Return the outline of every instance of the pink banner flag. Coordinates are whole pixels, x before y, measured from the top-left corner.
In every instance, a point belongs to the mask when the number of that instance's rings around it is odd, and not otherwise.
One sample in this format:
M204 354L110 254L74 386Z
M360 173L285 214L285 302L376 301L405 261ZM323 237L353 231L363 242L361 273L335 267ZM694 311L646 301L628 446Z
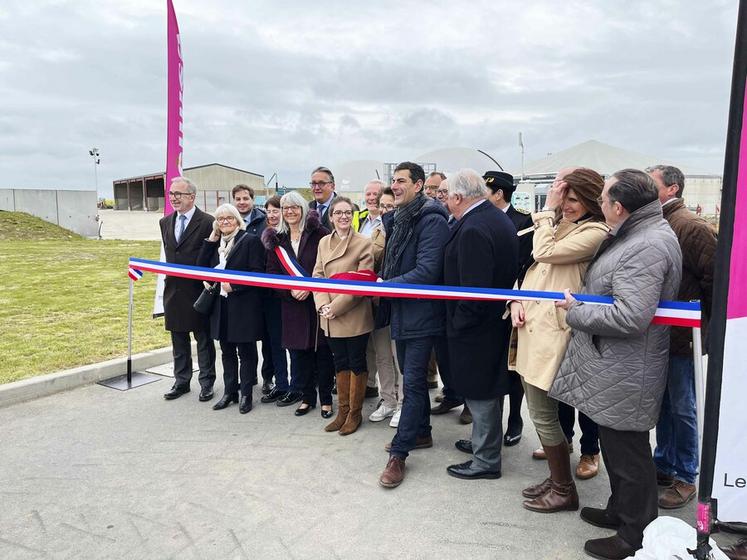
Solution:
M168 60L167 117L167 144L166 173L164 189L165 198L164 215L169 215L173 210L169 197L171 179L182 175L183 141L183 68L180 34L172 0L167 0L167 56Z

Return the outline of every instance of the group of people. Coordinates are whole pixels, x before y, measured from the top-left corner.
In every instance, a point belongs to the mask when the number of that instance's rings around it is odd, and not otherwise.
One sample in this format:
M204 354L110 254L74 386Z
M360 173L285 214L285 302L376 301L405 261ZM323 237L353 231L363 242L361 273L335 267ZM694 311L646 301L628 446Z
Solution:
M384 283L565 292L565 301L504 301L389 298L297 290L273 290L225 282L214 287L192 280L167 276L164 293L166 328L172 335L175 384L163 398L174 399L189 392L192 373L190 332L197 342L201 402L213 399L215 344L219 340L224 376L224 394L212 408L219 410L237 402L242 415L252 409L252 391L257 381L258 341L263 349L261 402L296 407L295 416L306 415L319 404L328 432L350 435L361 426L364 399L378 383L381 399L369 419L375 423L390 418L397 432L386 448L390 456L378 482L391 489L403 483L410 451L433 446L430 417L463 405L461 420L472 424L471 439L454 443L470 460L446 467L449 475L462 479L497 479L502 476L501 449L519 442L523 427L521 408L523 396L541 445L532 457L548 461L549 477L523 490L525 508L544 513L579 510L580 505L570 461L577 410L582 436L576 479L590 478L598 472L600 451L609 476L611 495L605 508L582 507L580 515L585 522L616 531L613 536L586 541L584 550L598 558L625 558L641 547L644 528L657 516L658 508L680 508L694 498L698 455L691 331L651 323L659 300L701 300L704 338L710 309L716 236L712 227L683 204L684 175L673 166L621 170L606 178L588 168L560 169L541 210L531 214L513 208L514 178L506 172L462 170L448 176L435 171L427 177L419 164L404 161L395 168L390 186L373 180L364 187L365 209L335 192L335 178L328 168L318 167L310 174L311 204L296 191L267 200L264 211L254 205L254 190L243 184L233 188L233 204L223 204L210 216L194 206L196 186L185 177L174 179L168 194L175 211L160 222L167 262L288 276L286 254L300 273L322 279L364 271ZM209 314L199 314L192 306L205 287L221 291ZM612 296L613 306L587 305L573 298L573 292ZM444 388L432 406L429 393L436 368ZM648 432L656 427L657 445L652 455ZM505 434L502 419L506 395L509 411Z

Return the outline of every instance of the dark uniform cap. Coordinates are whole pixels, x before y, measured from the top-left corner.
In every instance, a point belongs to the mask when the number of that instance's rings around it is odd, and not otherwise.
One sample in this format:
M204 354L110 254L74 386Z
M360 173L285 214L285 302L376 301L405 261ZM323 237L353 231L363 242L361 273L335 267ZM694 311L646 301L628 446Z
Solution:
M488 171L484 174L483 179L490 190L494 192L499 189L510 192L512 193L515 189L514 184L514 179L512 175L506 172L498 171Z

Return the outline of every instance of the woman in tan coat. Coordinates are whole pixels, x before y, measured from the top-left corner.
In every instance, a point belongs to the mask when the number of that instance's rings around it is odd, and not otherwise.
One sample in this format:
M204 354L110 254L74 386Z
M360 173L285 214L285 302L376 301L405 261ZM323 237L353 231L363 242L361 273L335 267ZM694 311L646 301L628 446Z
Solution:
M558 418L558 402L547 395L563 357L572 332L565 321L565 311L546 301L514 301L509 305L517 342L514 368L522 377L530 415L547 457L550 470L550 478L523 491L523 495L529 499L522 504L528 509L545 513L578 509L578 497L571 473L568 445ZM535 229L533 241L533 263L527 272L522 286L522 290L561 291L565 289L576 291L581 287L585 271L597 249L609 233L598 200L604 184L603 178L593 170L581 168L573 170L560 170L549 192L545 209L532 215Z
M315 292L314 300L321 319L321 323L333 355L336 374L338 401L338 416L325 428L326 432L339 431L340 435L347 435L356 431L362 420L361 412L365 395L367 379L366 351L369 335L374 327L371 298L341 294ZM329 209L334 232L320 240L313 276L319 278L330 278L333 274L363 270L373 270L374 264L371 239L352 229L353 203L345 197L335 197Z

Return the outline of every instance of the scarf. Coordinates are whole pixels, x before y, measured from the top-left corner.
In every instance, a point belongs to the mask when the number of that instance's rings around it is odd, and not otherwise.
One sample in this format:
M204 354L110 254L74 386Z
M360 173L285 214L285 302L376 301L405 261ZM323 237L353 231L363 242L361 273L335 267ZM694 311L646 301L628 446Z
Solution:
M238 227L231 233L226 235L222 235L220 240L218 249L219 263L225 267L228 255L233 247L235 238L240 229Z
M394 216L392 232L386 241L385 255L382 274L382 278L389 279L393 277L395 268L399 262L406 247L413 234L414 228L413 221L419 215L420 211L429 199L421 190L413 200L406 205L397 209Z

